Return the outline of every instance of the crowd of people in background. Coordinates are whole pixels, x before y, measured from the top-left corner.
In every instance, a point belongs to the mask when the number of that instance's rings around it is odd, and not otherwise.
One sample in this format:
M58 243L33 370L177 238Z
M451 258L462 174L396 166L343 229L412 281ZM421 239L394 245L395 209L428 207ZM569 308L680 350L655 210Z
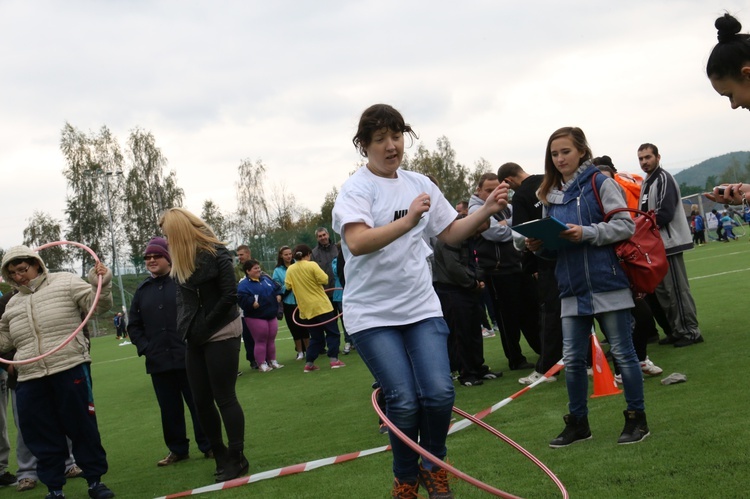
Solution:
M446 439L455 394L454 383L471 388L503 375L485 364L486 340L498 334L509 371L534 369L517 381L523 385L557 380L546 372L562 358L569 402L563 431L548 444L557 449L592 438L587 402L591 356L589 339L596 321L606 339L625 398L624 425L617 444L634 444L649 436L643 378L663 373L646 354L650 341L683 349L704 342L682 254L706 242L706 230L715 230L719 241L734 240L738 223L728 204L746 206L750 184L738 183L715 188L707 197L728 206L703 215L696 206L686 215L675 180L662 166L658 146L647 142L634 149L644 176L618 172L609 156L595 157L582 129L563 126L548 137L543 175L530 175L512 161L480 177L474 191L453 207L434 179L401 168L406 138L417 135L395 108L379 103L363 111L352 143L367 161L342 187L332 212L332 227L342 240L335 245L327 228L317 228L315 248L300 243L279 248L275 269L263 269L245 244L235 249L238 262L205 222L183 208L168 208L158 222L165 238L154 237L142 251L149 276L137 287L126 322L122 312L113 317L117 339L130 338L150 375L161 417L166 456L156 466L169 466L190 457L184 408L187 404L198 449L215 463L215 480L220 483L247 474L244 412L235 391L242 342L251 368L266 373L280 369L275 342L282 318L289 329L302 373L318 372L317 357L327 355L330 369L346 367L338 355L357 351L381 390L389 421L441 461L447 454ZM5 252L0 270L14 290L0 300L0 351L5 359L25 359L0 371L3 417L10 391L18 432L18 478L8 471L7 431L0 432L0 485L17 484L18 491L33 489L38 479L48 487L47 499L62 498L66 479L83 476L91 499L115 497L100 479L108 470L96 420L90 373L89 341L85 328L76 328L93 305L97 280L103 282L97 313L112 306L111 273L101 262L92 267L88 282L69 273L50 273L37 253L23 245ZM634 294L612 246L631 237L636 223L628 212L608 213L627 207L654 212L670 269L653 294ZM733 108L750 108L750 35L740 34L741 24L727 13L716 21L719 41L708 60L707 75L718 94L728 97ZM453 498L445 469L390 434L393 457L393 498L415 499L421 485L432 499ZM553 239L523 237L512 228L550 215L565 225ZM537 358L531 363L520 344L522 336ZM50 353L74 329L73 341ZM45 356L45 364L29 361Z

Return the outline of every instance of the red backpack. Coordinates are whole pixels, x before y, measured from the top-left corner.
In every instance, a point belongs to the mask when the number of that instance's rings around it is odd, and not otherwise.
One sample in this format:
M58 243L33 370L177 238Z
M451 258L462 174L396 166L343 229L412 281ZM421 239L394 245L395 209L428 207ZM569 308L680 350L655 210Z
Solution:
M666 253L653 210L646 212L631 208L621 208L615 209L605 214L596 183L596 175L592 175L592 187L596 198L604 217L604 222L608 222L614 214L621 212L629 212L635 215L634 220L636 227L634 233L629 239L614 243L614 249L620 264L629 280L631 288L635 293L653 293L658 285L662 282L668 271L668 265Z

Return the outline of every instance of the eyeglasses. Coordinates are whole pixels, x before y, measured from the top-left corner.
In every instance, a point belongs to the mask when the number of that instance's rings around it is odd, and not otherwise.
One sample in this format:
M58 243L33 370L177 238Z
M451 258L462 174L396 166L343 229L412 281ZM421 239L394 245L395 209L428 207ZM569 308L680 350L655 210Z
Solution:
M31 266L27 265L24 269L18 268L17 267L15 271L11 271L10 270L9 275L11 278L17 276L15 275L19 275L26 274Z
M163 258L164 258L164 256L159 254L155 254L153 255L145 255L144 257L144 261L157 260Z

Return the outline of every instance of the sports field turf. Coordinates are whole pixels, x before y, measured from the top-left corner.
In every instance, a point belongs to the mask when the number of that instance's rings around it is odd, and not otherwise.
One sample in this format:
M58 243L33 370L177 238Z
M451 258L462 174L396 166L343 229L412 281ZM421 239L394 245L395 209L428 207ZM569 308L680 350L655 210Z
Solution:
M686 373L688 382L664 387L656 377L645 380L647 414L652 435L640 444L619 447L615 442L623 426L623 395L592 399L589 404L593 439L564 449L549 449L548 442L562 430L567 398L564 381L541 385L485 419L534 454L557 474L573 498L738 498L750 496L750 430L746 429L750 403L747 372L743 371L750 351L746 310L750 305L750 245L745 237L736 242L708 244L685 255L705 343L682 349L649 344L649 357L667 373ZM293 343L283 325L277 343L279 361L287 367L268 373L253 372L243 359L236 389L246 417L246 451L252 474L308 461L386 445L388 436L378 434L377 419L370 404L372 378L356 353L342 357L348 367L331 371L323 358L318 361L321 371L303 374L301 362L294 362ZM155 463L168 453L162 439L158 409L150 380L132 345L120 346L112 335L92 339L92 368L97 414L111 469L103 479L121 499L155 497L212 484L214 467L191 443L192 459L159 469ZM209 493L204 497L315 498L388 498L392 478L390 453L382 453L292 476L276 478L225 491ZM449 437L449 460L458 468L505 491L527 498L560 498L559 492L544 474L516 450L475 427ZM474 414L522 389L516 380L529 371L507 371L499 337L485 339L485 358L492 369L505 371L503 377L478 387L456 387L456 405ZM464 483L452 484L457 498L491 497ZM74 479L66 487L67 498L86 497L84 479ZM19 497L15 487L0 488L0 498ZM41 484L21 497L42 497L46 491ZM15 448L15 429L11 422L10 435ZM15 455L11 454L11 471L15 471ZM528 359L537 359L526 345Z

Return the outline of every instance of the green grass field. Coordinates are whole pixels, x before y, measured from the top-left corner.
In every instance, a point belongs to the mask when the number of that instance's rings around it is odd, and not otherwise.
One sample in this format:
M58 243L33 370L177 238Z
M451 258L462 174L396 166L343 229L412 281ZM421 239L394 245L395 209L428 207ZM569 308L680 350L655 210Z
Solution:
M746 309L750 304L750 246L744 237L737 242L708 244L685 254L705 343L685 349L649 344L649 357L667 373L686 373L688 382L664 387L656 377L645 380L647 412L652 435L637 445L619 446L615 443L623 424L623 395L592 399L589 404L593 439L564 449L550 449L546 444L562 430L567 398L564 381L539 386L488 417L486 421L529 450L557 474L573 498L738 498L750 496L750 430L746 429L750 402L744 368L750 349ZM298 463L386 445L387 437L377 432L377 419L370 404L372 378L356 353L343 357L348 367L330 371L323 361L319 372L302 374L302 363L294 361L294 349L285 326L277 339L278 359L286 368L264 374L251 370L243 359L236 390L246 415L246 452L253 474ZM193 443L191 459L162 469L155 463L168 453L162 439L158 409L151 384L133 346L120 346L112 335L92 339L94 392L101 433L111 468L103 480L122 498L148 498L212 484L214 463L203 458ZM204 496L225 499L243 497L276 498L388 498L392 478L390 453L383 453L291 476L272 479ZM509 446L477 428L469 428L449 438L449 460L458 468L509 493L528 498L561 497L555 486L538 468ZM520 390L517 379L529 372L508 372L499 337L485 339L485 358L493 368L505 371L504 377L473 388L457 387L456 405L474 414ZM463 482L452 485L458 498L490 497ZM77 478L66 486L67 498L86 498L85 481ZM41 485L23 497L42 497L46 491ZM18 494L12 486L0 490L0 499ZM15 456L11 454L11 470L15 471ZM15 428L10 427L11 441L15 441Z

